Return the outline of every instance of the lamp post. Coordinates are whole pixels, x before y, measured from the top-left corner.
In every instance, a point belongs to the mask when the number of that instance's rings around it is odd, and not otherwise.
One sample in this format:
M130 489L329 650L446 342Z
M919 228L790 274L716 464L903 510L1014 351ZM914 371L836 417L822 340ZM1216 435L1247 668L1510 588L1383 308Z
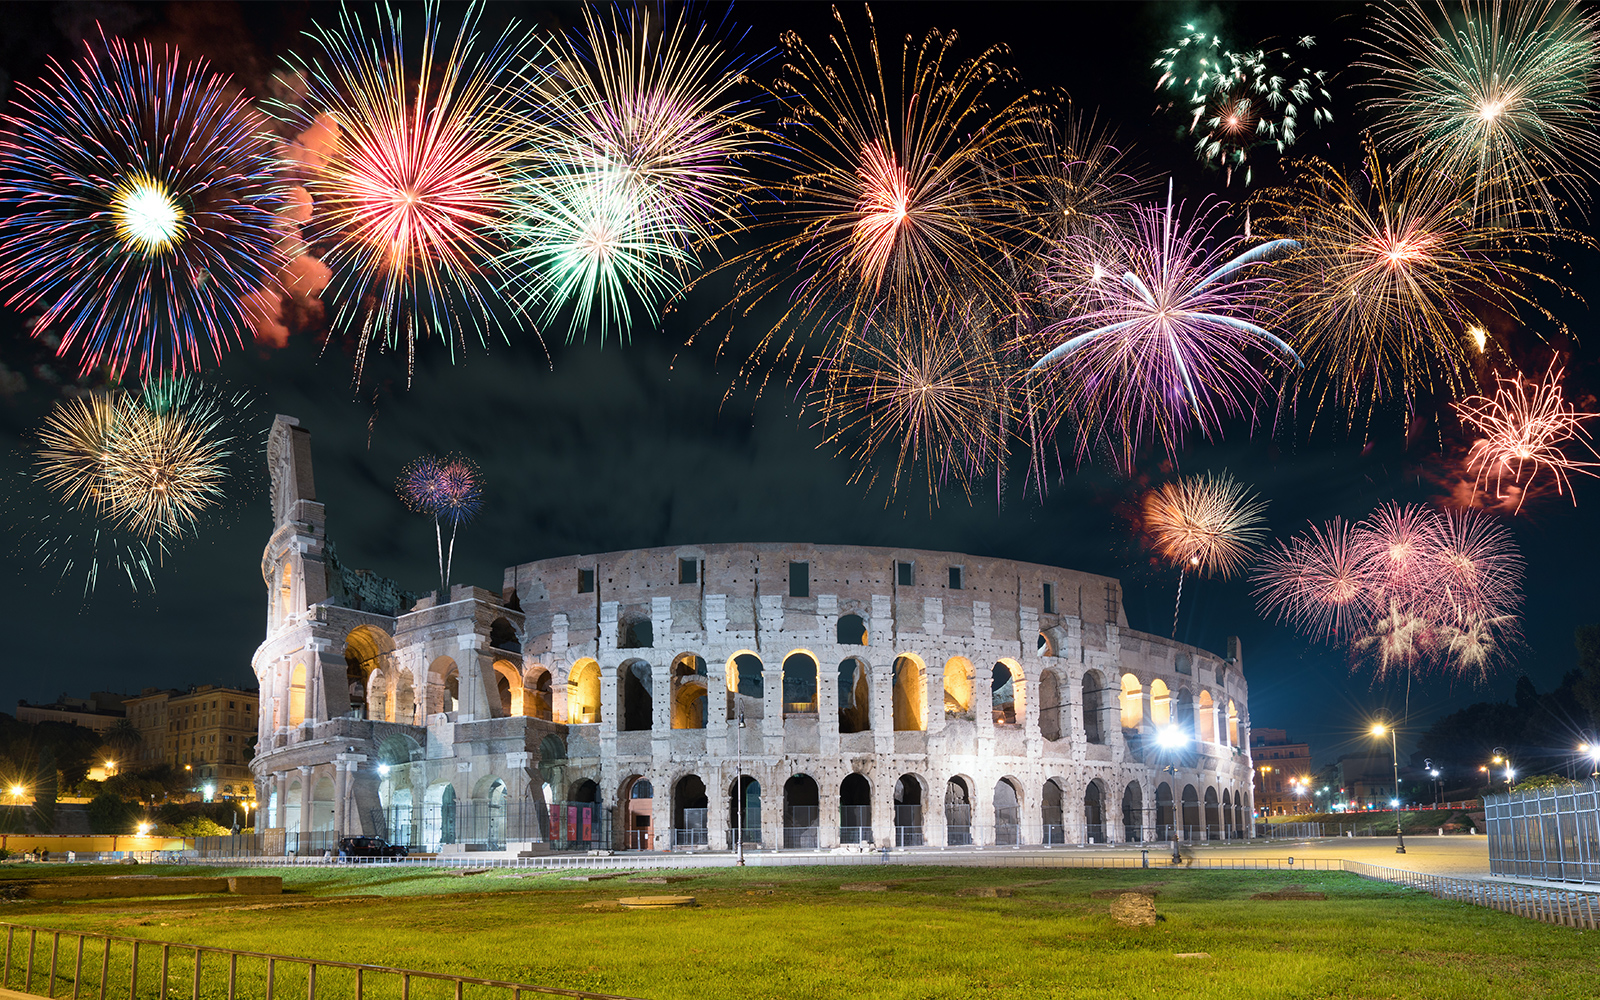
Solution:
M1394 726L1379 722L1373 725L1371 732L1375 737L1380 737L1386 733L1391 736L1391 749L1394 779L1394 807L1397 830L1397 844L1396 853L1402 854L1406 853L1401 826L1400 795L1398 777L1397 736Z
M1578 747L1579 752L1586 755L1590 758L1592 769L1591 778L1600 778L1600 743L1581 743Z
M1440 808L1442 796L1442 788L1441 771L1433 765L1431 758L1424 758L1424 765L1427 769L1434 786L1435 793L1435 810Z
M1505 770L1506 790L1508 794L1511 790L1514 768L1508 752L1504 747L1496 746L1493 750L1492 765L1504 765ZM1492 768L1480 768L1488 774L1487 784L1492 786L1493 778Z
M1182 857L1179 848L1179 834L1181 811L1181 799L1177 786L1177 761L1172 757L1186 742L1185 733L1175 725L1168 725L1160 730L1157 736L1157 744L1168 757L1168 761L1161 771L1172 776L1172 865L1182 865Z
M736 775L735 786L736 808L736 827L735 834L737 866L745 866L743 850L744 791L742 779L742 732L745 727L745 716L741 706L737 714L736 743Z

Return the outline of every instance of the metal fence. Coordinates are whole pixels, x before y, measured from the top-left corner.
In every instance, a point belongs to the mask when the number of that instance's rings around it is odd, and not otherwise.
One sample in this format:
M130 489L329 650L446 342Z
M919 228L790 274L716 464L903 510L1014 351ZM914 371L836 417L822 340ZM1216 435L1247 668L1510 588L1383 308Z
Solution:
M1436 897L1499 910L1548 923L1588 929L1600 928L1600 894L1571 889L1534 886L1419 873L1371 865L1363 862L1345 861L1342 866L1345 871L1426 891Z
M520 1000L525 995L552 995L599 1000L635 1000L628 997L441 973L62 930L5 923L4 967L0 969L0 987L47 997L152 1000L217 998L263 1000L294 997L309 1000L411 1000L501 998Z
M1590 779L1561 786L1485 797L1484 803L1491 870L1494 874L1582 883L1600 883L1600 780Z

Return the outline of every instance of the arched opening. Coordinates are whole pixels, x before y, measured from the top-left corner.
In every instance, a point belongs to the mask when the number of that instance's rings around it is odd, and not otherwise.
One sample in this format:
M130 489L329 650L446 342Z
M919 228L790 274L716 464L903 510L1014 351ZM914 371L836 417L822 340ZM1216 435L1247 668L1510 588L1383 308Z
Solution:
M550 670L541 664L533 664L524 672L524 688L523 715L548 721L553 721L553 678Z
M674 659L672 669L672 729L705 729L707 722L707 702L708 680L706 663L700 656L685 652Z
M307 672L304 663L296 663L292 669L288 689L288 726L300 726L306 719L307 699Z
M892 703L893 727L895 731L925 731L926 680L924 666L920 658L912 654L903 654L896 658L893 665L893 699Z
M523 715L524 697L521 675L516 665L509 661L501 659L493 662L492 667L495 677L497 692L498 717L518 717Z
M1121 676L1119 698L1120 722L1122 729L1135 730L1142 725L1144 717L1143 688L1136 676L1130 673L1126 673Z
M1172 789L1168 783L1162 782L1157 786L1155 794L1156 812L1156 828L1155 835L1157 840L1176 840L1176 834L1174 823L1174 806Z
M1217 790L1213 787L1208 787L1205 792L1204 800L1205 806L1205 836L1207 840L1216 840L1221 838L1221 823Z
M446 655L435 659L429 666L428 675L426 715L432 715L457 711L459 704L459 673L455 661Z
M293 612L293 572L291 564L284 564L279 591L280 604L279 609L279 623L285 622Z
M1096 779L1090 781L1086 787L1084 801L1085 843L1098 844L1107 842L1104 820L1104 795L1100 781Z
M653 787L650 781L640 776L634 776L625 780L620 790L620 798L623 804L624 820L623 847L629 850L654 850L654 841L652 825L653 805Z
M601 678L599 664L595 659L585 658L575 663L569 674L567 697L567 723L572 724L593 724L601 721Z
M1081 685L1083 700L1082 719L1086 741L1090 744L1104 744L1105 738L1101 722L1101 694L1103 683L1098 671L1085 671Z
M1232 747L1237 749L1240 745L1239 726L1239 718L1237 708L1231 698L1227 705L1227 726L1228 744Z
M500 778L490 776L479 782L466 817L464 840L475 845L480 844L487 850L504 850L507 837L506 786Z
M490 629L489 644L491 648L498 649L519 654L523 651L517 636L517 631L510 621L504 617L498 617L491 622Z
M386 655L395 650L393 639L385 631L370 625L362 625L350 631L347 635L343 653L346 665L346 683L350 704L350 715L354 718L374 718L378 715L368 715L368 693L370 676L382 666ZM375 712L381 712L381 703L375 707Z
M594 780L585 778L576 781L571 787L565 801L559 804L557 811L558 840L570 847L585 849L607 848L609 841L606 818L603 810L601 789Z
M400 669L397 673L392 690L392 699L394 706L394 721L411 725L420 725L418 717L419 706L412 675L410 669Z
M871 790L869 780L859 773L851 773L844 778L840 787L840 842L845 844L872 843L871 802Z
M1040 685L1040 694L1039 725L1041 736L1048 741L1058 741L1062 736L1061 721L1062 704L1061 689L1056 672L1052 670L1046 670L1041 674Z
M904 774L896 780L893 792L895 843L897 847L919 847L924 845L923 828L923 788L920 778L911 774Z
M993 665L991 678L992 716L994 725L1015 725L1025 717L1023 698L1025 688L1022 670L1019 664L1009 659L1002 659Z
M335 827L335 786L331 777L324 775L314 784L311 805L312 812L309 825L312 832L333 832Z
M618 625L618 649L626 649L653 648L653 624L650 618L641 614L631 613L623 616Z
M707 822L708 799L706 787L697 775L687 775L677 781L672 790L673 845L679 847L708 845Z
M1236 836L1243 838L1249 838L1253 836L1253 830L1247 823L1246 817L1248 813L1243 798L1242 792L1235 796L1234 807L1234 813Z
M786 781L784 787L784 847L789 849L804 848L814 848L818 847L820 792L814 779L804 774L793 776Z
M857 645L864 646L868 645L868 635L866 623L861 616L854 614L846 614L838 619L836 631L836 639L839 645Z
M971 801L971 788L966 779L957 776L948 779L945 798L946 842L949 846L968 846L972 844L971 821L972 806Z
M387 828L383 835L392 843L402 845L419 852L423 850L419 836L413 802L413 795L410 788L399 788L394 791L389 801Z
M298 778L290 783L283 806L283 825L292 840L286 850L295 850L299 835L302 830L302 807L303 787Z
M1193 695L1187 688L1179 688L1173 696L1173 724L1178 727L1192 740L1195 735L1195 715Z
M1036 651L1040 656L1049 657L1058 657L1057 646L1051 635L1047 631L1042 631L1037 634Z
M1199 798L1194 785L1185 785L1182 794L1182 818L1181 823L1183 840L1197 840L1201 834L1201 820Z
M1221 795L1221 806L1220 811L1222 827L1222 834L1224 839L1232 839L1235 834L1231 804L1231 799L1229 790L1224 789Z
M838 673L838 713L839 733L844 734L865 732L871 729L870 708L870 693L867 664L859 658L850 657L840 663Z
M653 714L652 668L649 663L641 659L628 659L618 667L618 696L617 717L620 731L648 731L652 728Z
M396 722L396 709L395 678L383 669L376 669L369 675L368 682L367 702L371 709L372 718L388 722Z
M1045 782L1042 792L1042 843L1046 845L1061 845L1066 843L1064 821L1064 788L1055 778Z
M957 656L948 660L944 670L944 705L946 718L973 719L973 709L974 666L969 659Z
M1168 726L1172 721L1172 701L1168 687L1161 679L1154 679L1151 685L1151 723L1158 728Z
M996 845L1016 845L1020 843L1020 829L1021 799L1019 790L1010 778L1002 778L994 787L994 828Z
M759 847L761 842L760 786L756 779L748 775L741 775L737 782L730 783L728 790L728 848L733 849L735 835L743 843Z
M1214 701L1209 691L1202 691L1199 696L1197 714L1199 739L1208 743L1216 743L1216 717Z
M806 652L797 651L788 655L783 661L782 674L784 716L815 716L818 710L818 685L819 667L815 658Z
M747 650L731 657L727 665L727 683L728 687L727 720L735 720L741 712L747 720L764 718L764 690L763 663L757 655Z
M1132 843L1143 842L1143 817L1142 790L1138 782L1129 782L1125 788L1122 800L1122 809L1123 841Z

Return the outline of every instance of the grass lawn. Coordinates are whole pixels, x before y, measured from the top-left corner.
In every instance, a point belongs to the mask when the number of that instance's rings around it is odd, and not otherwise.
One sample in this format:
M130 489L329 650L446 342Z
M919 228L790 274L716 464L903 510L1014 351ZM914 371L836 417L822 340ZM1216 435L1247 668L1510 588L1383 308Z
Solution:
M6 903L4 920L35 925L465 974L662 1000L739 998L1172 998L1600 998L1600 933L1545 925L1343 873L1036 869L854 866L651 872L692 878L666 885L563 881L572 871L511 877L504 871L466 877L436 869L367 867L283 869L285 896ZM1153 888L1161 922L1149 928L1122 928L1108 916L1110 901L1091 892ZM701 903L697 909L644 912L585 907L641 894L690 894ZM127 874L128 868L0 868L0 879L90 873ZM1293 885L1328 894L1327 900L1257 901L1249 897ZM225 874L218 869L141 866L139 874ZM888 891L843 891L840 886L867 882L888 884ZM1011 889L1010 898L972 895L983 886ZM188 997L187 973L176 974L177 995ZM1175 958L1202 951L1210 958Z

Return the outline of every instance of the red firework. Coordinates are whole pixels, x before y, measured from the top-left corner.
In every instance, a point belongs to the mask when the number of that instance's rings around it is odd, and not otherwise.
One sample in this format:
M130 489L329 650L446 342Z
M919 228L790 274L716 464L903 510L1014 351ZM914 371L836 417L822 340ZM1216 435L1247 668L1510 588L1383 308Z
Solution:
M1506 499L1506 482L1519 488L1514 512L1519 512L1535 480L1544 472L1554 481L1557 494L1570 493L1569 471L1596 476L1594 469L1600 462L1573 458L1566 449L1583 450L1598 460L1590 434L1583 424L1597 415L1580 412L1565 401L1562 388L1564 370L1551 366L1540 383L1519 376L1514 378L1498 377L1498 388L1493 398L1475 394L1454 405L1463 422L1485 435L1474 443L1468 456L1468 468L1476 474L1477 488L1485 490L1492 476L1496 499Z

